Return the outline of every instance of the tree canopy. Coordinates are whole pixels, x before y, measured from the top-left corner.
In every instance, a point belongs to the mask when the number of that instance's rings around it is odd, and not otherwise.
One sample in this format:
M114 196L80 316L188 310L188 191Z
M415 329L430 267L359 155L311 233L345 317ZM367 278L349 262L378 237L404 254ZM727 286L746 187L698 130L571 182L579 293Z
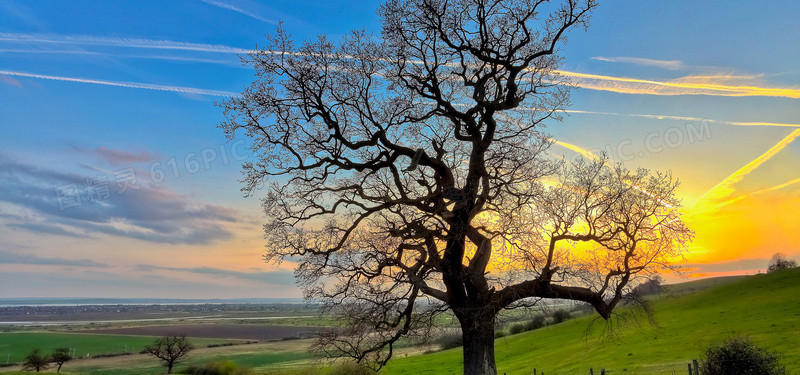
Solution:
M549 151L552 140L543 130L546 121L559 119L568 103L569 82L557 70L560 60L557 54L568 30L587 26L595 0L570 0L555 4L546 1L390 0L380 7L384 30L380 37L356 30L335 44L324 37L297 45L286 30L279 28L263 49L245 58L257 71L256 79L240 96L222 103L227 119L221 126L229 137L249 137L255 160L244 165L244 190L248 195L264 189L266 260L297 262L297 272L307 297L325 301L326 312L340 316L349 328L322 336L318 348L331 355L346 355L381 366L391 358L395 341L404 336L428 336L433 316L448 309L458 318L464 337L465 374L494 374L494 318L501 310L532 303L541 298L585 301L607 320L636 278L667 267L692 237L681 219L675 194L677 182L670 174L627 169L604 158L567 160Z

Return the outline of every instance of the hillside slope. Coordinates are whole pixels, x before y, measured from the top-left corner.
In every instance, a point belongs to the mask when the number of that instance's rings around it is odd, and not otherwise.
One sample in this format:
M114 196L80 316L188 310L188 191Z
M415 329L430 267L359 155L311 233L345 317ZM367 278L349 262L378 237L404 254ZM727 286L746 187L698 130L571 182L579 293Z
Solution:
M800 373L800 351L797 346L800 341L800 268L766 275L755 275L680 297L665 297L653 303L657 326L653 326L643 318L637 323L614 321L612 326L597 320L589 329L592 316L574 319L561 324L496 340L496 356L499 373L516 374L531 374L534 367L541 374L553 375L566 374L588 374L591 366L597 374L602 367L610 374L673 374L686 374L686 362L696 358L701 360L705 346L731 335L748 335L760 346L782 354L788 375ZM396 359L385 369L384 374L461 374L461 350L458 348L437 353ZM614 333L610 337L607 333L609 329Z

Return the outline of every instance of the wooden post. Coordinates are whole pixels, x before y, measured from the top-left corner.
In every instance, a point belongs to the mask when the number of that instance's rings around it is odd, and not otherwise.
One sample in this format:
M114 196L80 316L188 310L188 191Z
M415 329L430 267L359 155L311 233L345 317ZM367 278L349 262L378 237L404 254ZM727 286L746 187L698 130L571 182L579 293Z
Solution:
M601 375L606 375L606 373L605 369L601 369Z
M698 361L697 359L693 359L694 374L696 375L700 375L699 370Z
M590 375L594 375L593 370L594 369L590 368Z
M693 375L692 364L690 363L688 363L688 373L689 375Z

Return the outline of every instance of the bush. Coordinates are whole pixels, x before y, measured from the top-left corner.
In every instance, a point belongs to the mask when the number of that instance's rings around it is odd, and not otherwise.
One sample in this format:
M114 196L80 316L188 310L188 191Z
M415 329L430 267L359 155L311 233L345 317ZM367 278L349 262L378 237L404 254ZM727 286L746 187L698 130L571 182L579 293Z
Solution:
M463 338L461 332L458 332L453 332L444 334L437 339L438 344L442 350L450 349L463 346Z
M509 330L510 334L514 335L515 334L521 333L527 330L526 328L526 324L520 323L519 324L515 324L511 326Z
M360 364L351 362L347 362L342 364L331 369L331 371L327 374L332 375L373 375L376 373L369 368Z
M216 361L207 363L201 367L195 366L189 366L186 371L187 374L192 375L249 375L253 373L251 368L241 367L232 361L228 360L223 361Z
M563 309L559 309L554 312L552 316L553 324L557 324L563 322L567 320L571 317L570 313L566 310Z
M545 316L541 315L536 315L528 322L526 326L526 330L533 330L541 328L545 326L546 325L546 321Z
M741 375L786 375L785 367L779 365L777 356L765 350L758 347L754 344L746 337L731 337L719 344L712 345L707 348L704 359L701 366L701 373L704 375L728 375L732 374Z
M505 331L501 330L496 330L495 333L495 339L505 337L507 335Z
M767 272L769 273L780 270L785 269L793 268L797 267L797 262L791 259L787 259L785 254L779 253L775 253L771 259L767 268Z

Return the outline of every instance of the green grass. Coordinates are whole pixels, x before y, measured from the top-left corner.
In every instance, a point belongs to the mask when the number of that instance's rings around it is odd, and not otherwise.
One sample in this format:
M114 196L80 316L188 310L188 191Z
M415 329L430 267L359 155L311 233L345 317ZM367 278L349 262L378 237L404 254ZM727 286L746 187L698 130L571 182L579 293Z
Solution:
M601 322L596 323L588 330L592 317L585 317L571 320L561 324L496 340L496 357L499 373L516 374L530 374L534 368L549 375L568 374L587 374L591 366L597 374L602 367L610 374L672 374L673 369L679 374L686 373L686 363L696 358L701 359L705 346L733 334L749 335L759 346L782 354L788 374L800 374L800 351L797 347L800 338L800 268L766 275L758 275L727 282L703 291L677 297L663 298L653 303L658 326L653 326L642 320L638 326L629 322L613 328L613 337L603 333L607 326ZM461 374L462 354L459 348L432 354L396 359L385 370L384 374Z
M667 285L664 286L664 291L665 293L674 295L685 294L702 291L714 287L741 280L747 276L739 275L741 276L727 276L715 277L692 281Z
M49 354L56 348L65 347L70 349L74 348L76 357L94 356L99 354L118 353L126 352L137 353L143 349L145 345L151 344L156 337L121 335L108 335L50 332L0 332L0 364L8 361L12 363L18 363L35 348L41 349L44 354ZM189 339L196 346L203 346L213 343L221 343L231 341L222 339Z

